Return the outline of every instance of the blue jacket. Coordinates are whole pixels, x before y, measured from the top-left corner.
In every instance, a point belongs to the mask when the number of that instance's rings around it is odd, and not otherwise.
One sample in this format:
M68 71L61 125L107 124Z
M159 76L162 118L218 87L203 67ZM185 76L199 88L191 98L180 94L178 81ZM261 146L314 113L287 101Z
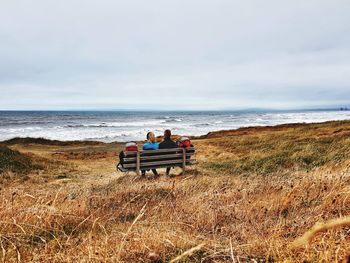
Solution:
M143 150L155 150L159 149L159 144L157 142L153 143L149 142L146 142L143 146Z

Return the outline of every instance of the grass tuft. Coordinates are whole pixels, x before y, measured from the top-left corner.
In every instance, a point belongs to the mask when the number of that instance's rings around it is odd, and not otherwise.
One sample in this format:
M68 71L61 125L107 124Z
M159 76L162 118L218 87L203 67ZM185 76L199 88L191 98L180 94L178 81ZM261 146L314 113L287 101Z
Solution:
M11 149L5 146L0 146L0 174L7 172L11 172L22 176L27 174L34 170L42 169L43 167L37 163L33 162L32 158L28 156L17 151Z

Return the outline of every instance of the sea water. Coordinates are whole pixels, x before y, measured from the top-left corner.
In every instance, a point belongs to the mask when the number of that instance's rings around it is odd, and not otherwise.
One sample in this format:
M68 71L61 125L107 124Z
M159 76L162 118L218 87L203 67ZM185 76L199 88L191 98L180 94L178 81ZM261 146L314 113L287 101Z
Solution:
M7 140L16 137L26 137L43 138L59 140L93 140L106 142L121 141L121 142L145 139L146 133L152 130L156 135L162 135L164 129L171 129L173 134L186 135L203 135L213 131L235 129L242 127L275 125L289 123L304 123L321 122L333 120L350 120L350 111L315 110L315 111L236 111L214 111L210 112L188 111L165 112L147 111L142 112L132 111L23 111L0 111L0 141Z

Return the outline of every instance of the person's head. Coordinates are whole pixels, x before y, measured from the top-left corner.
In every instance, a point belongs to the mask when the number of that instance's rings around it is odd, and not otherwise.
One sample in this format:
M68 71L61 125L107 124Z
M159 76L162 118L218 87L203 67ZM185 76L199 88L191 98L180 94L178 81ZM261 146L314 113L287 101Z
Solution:
M156 140L155 136L153 132L148 132L147 135L147 140L151 142L152 143L154 143Z
M164 131L164 140L168 140L171 139L171 131L168 129Z

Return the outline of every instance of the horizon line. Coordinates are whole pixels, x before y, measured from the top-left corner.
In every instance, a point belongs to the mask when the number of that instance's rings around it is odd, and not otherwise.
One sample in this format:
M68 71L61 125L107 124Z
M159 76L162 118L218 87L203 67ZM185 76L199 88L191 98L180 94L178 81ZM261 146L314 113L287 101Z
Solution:
M0 112L220 112L229 111L234 112L234 111L238 112L243 111L319 111L326 110L324 111L341 110L350 110L350 107L346 106L325 106L321 107L299 108L254 108L226 109L173 109L167 110L155 108L154 109L144 108L136 109L138 108L123 108L117 109L119 108L101 109L89 108L75 109L0 109Z

